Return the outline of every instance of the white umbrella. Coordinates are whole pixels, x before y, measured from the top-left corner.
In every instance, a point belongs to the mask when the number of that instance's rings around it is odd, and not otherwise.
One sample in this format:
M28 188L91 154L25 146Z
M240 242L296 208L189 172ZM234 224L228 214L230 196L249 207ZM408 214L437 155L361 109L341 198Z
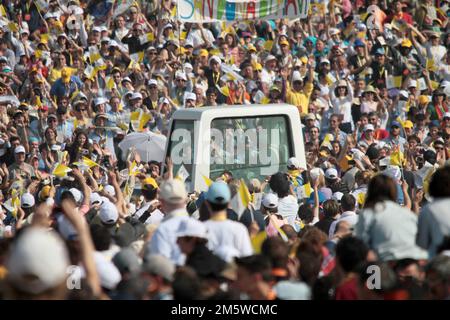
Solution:
M154 161L163 162L164 160L165 147L167 138L163 135L158 134L151 132L133 132L124 137L124 139L119 143L119 147L122 151L123 155L123 160L126 160L130 148L134 148L140 154L141 160L146 162L154 160Z

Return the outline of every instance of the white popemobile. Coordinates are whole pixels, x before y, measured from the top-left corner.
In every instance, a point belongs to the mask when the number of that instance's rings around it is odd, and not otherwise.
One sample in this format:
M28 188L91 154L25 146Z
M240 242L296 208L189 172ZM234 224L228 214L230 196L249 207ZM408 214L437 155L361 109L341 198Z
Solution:
M235 178L247 181L253 178L263 180L268 176L280 171L285 171L287 162L290 157L295 157L299 160L302 167L306 168L304 145L298 109L294 106L286 104L273 104L267 105L208 107L189 109L179 109L173 115L170 126L170 133L166 143L165 156L172 159L174 166L174 174L184 179L189 192L207 190L207 178L214 180L226 170L231 171Z

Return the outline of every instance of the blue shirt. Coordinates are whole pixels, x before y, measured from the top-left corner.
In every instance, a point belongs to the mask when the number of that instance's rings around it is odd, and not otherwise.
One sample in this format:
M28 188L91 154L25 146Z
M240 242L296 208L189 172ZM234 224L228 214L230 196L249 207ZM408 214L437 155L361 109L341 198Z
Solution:
M83 85L79 77L77 76L71 76L69 84L69 88L67 88L61 78L55 81L51 88L50 93L50 95L55 96L59 98L66 96L70 96L76 91L81 89Z

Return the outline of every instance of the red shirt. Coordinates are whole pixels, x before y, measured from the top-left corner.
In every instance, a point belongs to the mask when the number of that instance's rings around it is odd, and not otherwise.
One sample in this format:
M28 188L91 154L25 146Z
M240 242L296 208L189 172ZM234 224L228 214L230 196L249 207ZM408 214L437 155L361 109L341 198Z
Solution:
M357 292L357 276L353 276L348 279L347 279L336 288L336 292L335 297L336 300L357 300L358 297Z

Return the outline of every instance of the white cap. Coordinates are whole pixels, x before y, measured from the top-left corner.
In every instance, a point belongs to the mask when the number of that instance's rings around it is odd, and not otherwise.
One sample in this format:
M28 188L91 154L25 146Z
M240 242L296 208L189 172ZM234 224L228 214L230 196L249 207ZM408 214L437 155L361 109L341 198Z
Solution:
M104 191L108 194L113 197L116 195L114 187L111 185L107 185L104 187Z
M332 198L334 200L340 202L344 194L343 193L338 191L338 192L333 193Z
M179 79L179 78L184 80L187 81L187 78L186 73L185 73L181 71L177 71L175 74L175 79Z
M153 79L150 79L148 82L148 86L154 85L157 86L158 82L157 84L157 80Z
M99 252L94 252L94 258L96 269L100 279L100 283L102 287L110 290L114 290L121 280L121 275L114 263L106 259L106 258L103 254Z
M109 101L104 97L98 97L94 99L94 105L96 106L107 103Z
M102 30L100 27L96 26L92 28L92 31L95 32L99 32L99 34Z
M292 76L292 80L293 82L298 81L303 81L303 79L299 71L294 71Z
M64 239L69 240L77 236L77 232L76 230L71 223L66 217L64 214L62 214L58 216L57 221L58 227L58 231Z
M160 195L161 199L169 203L177 204L185 202L187 198L187 193L183 182L177 179L171 179L163 182L160 187Z
M262 201L262 205L267 208L277 208L278 206L278 196L272 193L269 193L264 195Z
M336 169L334 168L330 168L326 170L325 175L326 178L329 179L333 180L338 178L338 173Z
M294 157L292 157L288 159L287 164L288 167L294 167L298 169L301 165L300 166L300 161L296 158Z
M417 88L417 81L415 80L410 80L408 85L409 89L411 87Z
M450 118L450 112L446 112L443 117L444 118Z
M218 63L220 65L222 62L220 58L216 55L214 55L210 57L208 61L208 64L211 64L212 61L214 61Z
M266 62L273 60L277 60L275 56L273 55L269 55L264 59L264 63L268 63Z
M408 91L404 90L400 90L399 93L399 95L403 96L404 98L408 98L409 96L409 95Z
M143 98L141 93L137 92L136 92L134 93L133 93L129 99L132 100L138 99L142 99Z
M327 58L323 58L320 60L320 64L324 63L331 64L329 60Z
M314 180L318 178L318 177L322 175L323 177L324 173L323 170L320 168L313 168L310 172L311 179Z
M177 237L194 237L206 239L208 238L207 233L207 229L204 223L201 222L197 220L190 218L192 219L187 219L180 222L177 232Z
M55 233L46 229L38 227L30 227L25 230L12 246L6 265L7 266L9 282L15 287L22 291L34 294L38 294L55 287L65 281L69 264L69 259L66 247L60 237Z
M168 28L172 28L173 30L173 28L172 24L169 23L167 24L163 27L163 31L164 30Z
M196 95L194 93L190 92L185 92L184 98L185 102L187 100L192 100L196 101Z
M105 26L101 26L100 28L101 32L106 31L108 31L108 28Z
M115 224L119 217L118 211L114 203L104 201L100 208L99 213L99 217L102 222L106 224Z
M48 12L44 15L44 19L55 18L55 15L53 13L49 12Z
M102 39L101 37L101 42L107 42L108 44L108 46L111 39L108 37L103 37Z
M25 149L24 146L20 145L16 147L14 151L15 154L20 153L25 153Z
M21 207L24 208L30 208L34 206L35 205L35 201L34 196L30 193L26 192L28 193L24 193L21 198Z
M371 124L366 124L364 127L364 131L366 131L370 130L374 131L374 126Z
M193 70L193 67L191 63L186 62L186 64L185 62L183 66L185 71L187 69Z
M170 104L168 99L164 97L162 97L159 99L159 103L162 104Z
M335 35L340 33L340 30L336 28L330 28L329 31L330 35Z
M91 193L90 198L90 202L91 206L96 203L101 204L102 204L102 199L100 195L98 193L94 192L95 193Z
M115 40L111 40L108 42L108 46L113 47L119 47L119 45Z
M130 78L128 77L124 77L121 82L126 82L127 81L131 83L132 82Z
M72 188L68 190L73 196L75 200L76 203L79 204L83 201L84 197L81 191L76 188Z

